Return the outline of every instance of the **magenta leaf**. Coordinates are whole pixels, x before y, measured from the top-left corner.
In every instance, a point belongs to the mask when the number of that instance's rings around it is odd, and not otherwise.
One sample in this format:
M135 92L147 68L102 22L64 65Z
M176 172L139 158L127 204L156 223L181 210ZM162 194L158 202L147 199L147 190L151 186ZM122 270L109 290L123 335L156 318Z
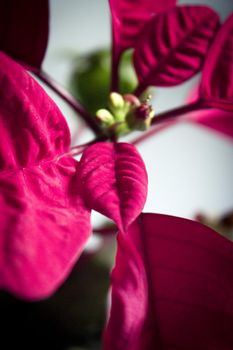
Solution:
M128 0L109 0L112 17L112 22L113 44L116 51L119 54L124 50L128 48L133 48L140 32L144 26L147 21L151 19L154 15L166 10L176 5L176 0L138 0L134 1Z
M0 52L0 128L1 132L0 143L0 287L9 291L20 297L30 299L37 299L47 297L61 284L71 269L82 250L90 232L89 211L85 206L80 193L78 178L78 163L72 158L65 155L69 148L70 140L69 131L65 120L58 108L39 85L16 63L4 54Z
M144 205L147 193L147 173L142 159L134 146L126 143L107 143L101 142L88 147L83 153L80 163L80 175L85 198L88 206L93 209L114 220L120 229L124 231L127 227L140 213Z
M219 22L218 15L212 10L205 6L180 6L172 9L153 18L144 29L139 38L135 50L134 59L134 63L140 84L139 88L137 91L138 96L145 88L151 85L164 86L171 86L179 84L190 78L200 70L211 42L219 26Z
M121 55L123 51L129 48L134 48L139 34L142 30L147 22L155 15L176 5L176 0L137 0L133 1L129 0L109 0L110 7L112 18L112 62L111 91L119 91L119 82L118 71Z
M200 101L200 109L184 116L182 120L194 122L200 125L219 133L232 139L233 137L233 112L228 112L221 109L209 108L201 109L202 103ZM189 97L187 102L190 103L200 100L199 91L199 86L194 88Z
M0 49L15 59L34 67L38 68L40 67L46 51L48 38L48 19L49 15L48 0L23 0L19 1L15 0L0 0Z
M228 112L226 111L213 108L209 108L211 109L203 109L196 112L192 113L185 118L185 120L191 120L191 121L213 130L223 135L228 137L233 138L233 112Z
M205 103L211 106L218 108L224 109L228 111L233 111L233 82L232 78L233 74L233 13L226 21L223 25L218 34L211 48L207 57L206 62L203 69L203 75L200 92L203 99Z
M233 317L233 244L209 228L199 223L184 219L164 215L148 214L142 214L130 228L126 234L120 233L118 239L118 250L115 267L112 274L112 303L110 317L104 337L104 350L153 350L157 349L212 350L229 350L233 348L233 335L232 331Z

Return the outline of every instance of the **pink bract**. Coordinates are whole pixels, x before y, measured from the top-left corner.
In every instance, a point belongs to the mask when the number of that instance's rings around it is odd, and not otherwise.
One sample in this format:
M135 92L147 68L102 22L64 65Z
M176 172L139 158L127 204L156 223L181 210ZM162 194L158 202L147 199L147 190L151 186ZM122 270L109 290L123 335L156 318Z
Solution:
M0 52L0 127L1 131L0 144L0 209L0 287L9 291L20 297L34 300L46 297L55 291L70 271L80 253L90 233L89 212L84 203L80 194L78 179L78 170L79 164L72 158L64 155L69 150L70 138L69 131L65 120L58 108L31 76L26 73L24 69L4 54Z
M134 1L128 0L109 0L112 20L112 57L111 88L112 91L118 91L119 87L118 74L120 59L123 51L129 48L134 48L138 39L138 37L145 25L151 18L159 13L159 12L164 11L175 5L176 0L160 0L156 1L150 0L138 0Z
M192 113L188 116L183 119L186 120L194 122L208 128L232 139L233 137L233 112L228 112L223 110L213 108L209 109L201 109L197 112Z
M172 349L197 350L229 350L233 348L232 324L233 320L233 244L209 228L196 222L184 219L158 214L142 214L128 230L126 234L120 233L118 239L118 250L115 267L112 274L112 305L109 320L104 338L104 350L150 350L161 349L168 350Z
M134 146L126 143L104 143L100 142L88 147L83 153L80 163L80 174L83 191L86 202L89 207L105 215L115 221L120 230L125 230L129 224L133 222L137 216L141 213L146 199L147 191L147 173L142 159Z
M203 69L203 76L201 85L200 94L202 98L206 104L214 107L224 109L228 111L233 111L233 78L232 80L233 72L233 13L225 22L217 35L215 40L206 59L206 63Z
M137 92L137 96L150 85L161 86L171 86L179 84L190 78L200 70L211 42L219 26L219 19L217 14L211 9L205 6L179 6L156 16L148 23L138 39L135 49L134 58L134 63L138 78L141 86Z
M152 18L153 16L174 6L175 6L176 0L138 0L134 1L128 0L109 0L112 18L112 28L114 52L114 56L119 56L122 52L124 50L128 48L133 48L137 39L138 35L144 26L146 22Z
M13 0L0 0L0 49L15 59L20 61L28 65L38 68L40 67L46 51L48 39L48 31L49 9L48 0L19 0L21 1Z
M232 139L233 137L233 112L223 111L225 110L213 108L201 109L200 105L200 110L190 113L186 116L184 116L183 120L191 121L201 125L221 134L222 135L227 136ZM191 93L188 99L188 103L194 102L200 99L199 92L199 87L196 87Z

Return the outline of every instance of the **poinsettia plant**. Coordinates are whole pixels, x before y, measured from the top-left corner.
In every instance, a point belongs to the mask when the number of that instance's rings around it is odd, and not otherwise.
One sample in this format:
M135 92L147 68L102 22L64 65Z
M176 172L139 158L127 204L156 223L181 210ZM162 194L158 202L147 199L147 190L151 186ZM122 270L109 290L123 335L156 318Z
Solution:
M111 308L103 338L103 348L107 350L186 349L231 349L233 345L232 329L233 317L233 244L209 228L197 222L165 215L142 213L147 194L147 173L143 160L134 145L158 131L158 125L169 125L183 117L233 137L233 14L221 25L217 13L209 7L198 5L180 6L173 0L160 1L150 0L109 0L112 19L112 57L111 86L108 104L92 115L75 99L53 81L41 68L47 45L49 11L48 0L12 2L0 1L0 48L0 120L1 128L0 151L1 202L0 237L0 287L23 299L36 300L48 297L63 283L83 250L92 230L90 222L90 210L95 210L114 221L118 229L116 262L111 279ZM175 86L189 79L201 71L203 76L193 101L182 107L156 115L146 90L152 86ZM73 107L97 136L87 144L70 147L70 133L64 117L54 102L28 72L32 73L53 89ZM133 49L133 61L139 84L133 93L123 94L119 91L119 67L123 52L129 48ZM131 143L120 142L121 136L141 129L144 133ZM80 162L75 159L75 155L81 155Z

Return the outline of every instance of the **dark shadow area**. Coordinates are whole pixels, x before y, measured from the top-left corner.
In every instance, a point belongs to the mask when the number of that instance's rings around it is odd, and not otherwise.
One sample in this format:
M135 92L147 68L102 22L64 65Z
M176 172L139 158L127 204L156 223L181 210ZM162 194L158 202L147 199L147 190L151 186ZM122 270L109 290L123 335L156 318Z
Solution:
M31 350L43 349L64 350L72 346L82 349L98 349L101 339L102 331L105 323L106 301L109 279L109 269L95 260L94 256L85 255L81 257L68 279L64 284L54 295L47 299L39 302L27 302L19 300L5 292L0 291L0 315L1 337L1 349L8 350L18 349Z

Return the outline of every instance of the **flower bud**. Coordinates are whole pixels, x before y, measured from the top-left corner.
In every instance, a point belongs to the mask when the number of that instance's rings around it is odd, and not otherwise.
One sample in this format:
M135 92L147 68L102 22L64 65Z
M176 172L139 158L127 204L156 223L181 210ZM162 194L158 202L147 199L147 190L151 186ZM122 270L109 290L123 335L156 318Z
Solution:
M127 94L123 96L125 102L133 106L140 106L141 103L139 99L134 95L130 94Z
M106 109L99 109L96 113L96 117L101 123L102 124L105 126L111 126L114 122L114 118L112 114Z
M119 109L123 108L125 103L123 97L119 93L113 92L112 92L109 97L109 102L111 110L112 109Z
M145 103L142 104L138 107L135 109L134 115L135 113L135 118L139 121L144 121L149 117L151 112L153 111L152 106L149 105Z
M150 95L146 100L138 105L134 106L128 114L127 118L127 122L129 126L131 129L144 130L148 128L150 126L151 120L154 114L154 111L151 105L149 105Z
M114 117L115 122L123 122L125 121L125 117L128 111L128 107L125 102L121 94L114 92L112 92L109 97L109 107L111 112Z

